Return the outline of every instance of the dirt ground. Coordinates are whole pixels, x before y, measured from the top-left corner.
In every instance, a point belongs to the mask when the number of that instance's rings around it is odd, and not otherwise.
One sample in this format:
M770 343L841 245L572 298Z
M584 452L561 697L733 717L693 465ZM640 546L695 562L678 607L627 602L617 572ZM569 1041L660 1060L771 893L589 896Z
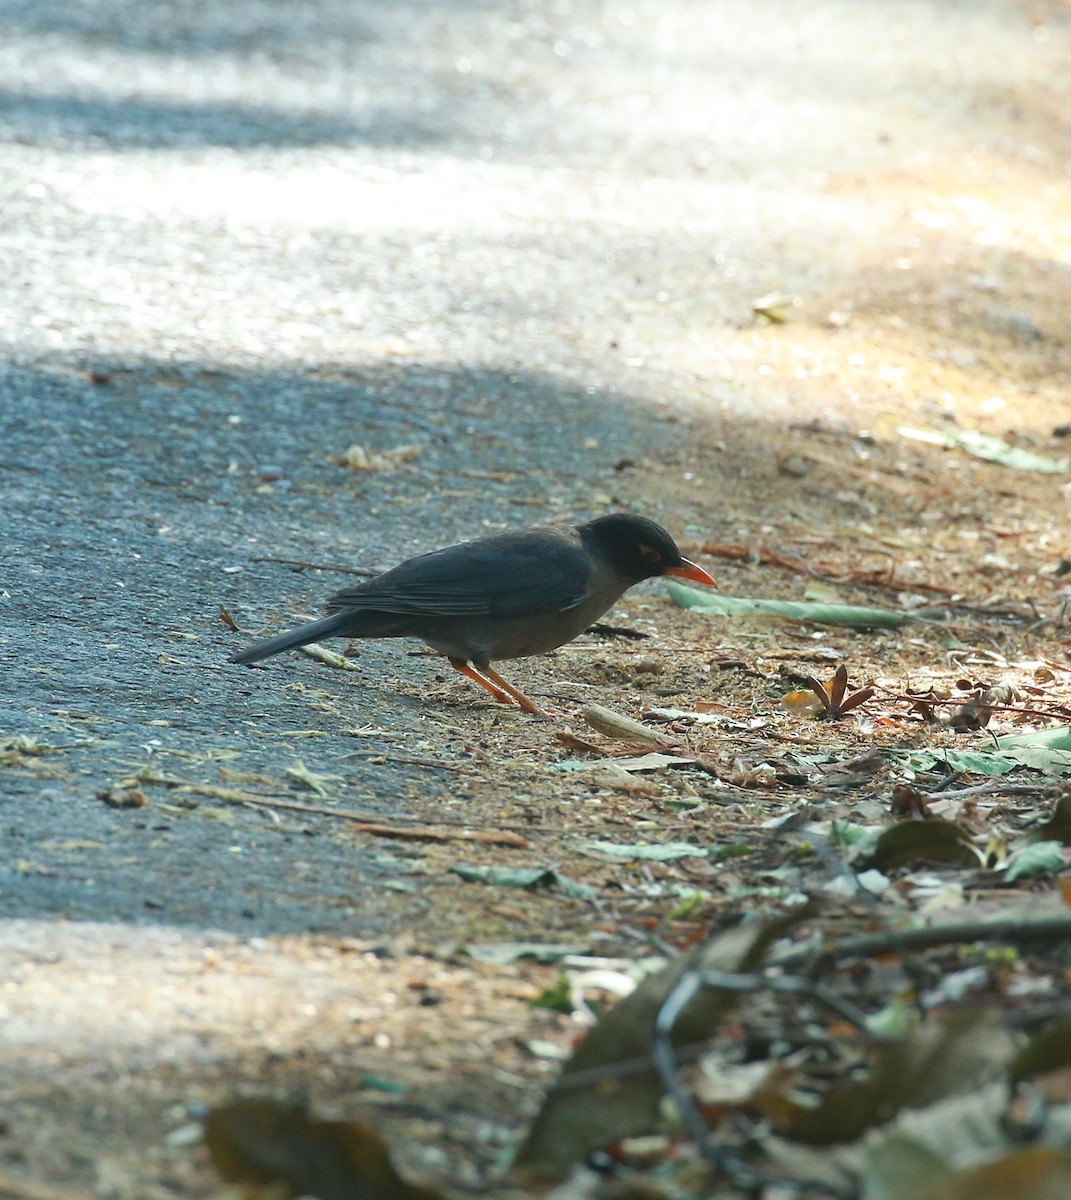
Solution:
M533 1006L563 967L511 954L525 941L620 965L691 944L741 911L746 891L791 861L791 845L765 822L827 800L815 784L773 782L760 768L796 746L848 759L875 746L928 746L964 738L909 721L893 699L911 689L1004 681L1068 704L1067 471L1019 470L935 442L972 429L1059 461L1071 436L1071 12L1058 3L827 2L474 4L226 3L199 5L0 3L0 262L0 405L4 543L0 792L9 852L0 874L0 1196L116 1200L227 1195L198 1141L198 1114L235 1096L301 1096L318 1115L366 1121L385 1134L402 1171L452 1193L508 1194L499 1172L583 1028L583 1015ZM950 607L951 622L876 633L716 620L682 610L655 584L631 591L606 619L647 635L643 641L586 637L550 656L509 665L510 681L567 715L544 723L495 705L433 658L399 645L362 646L346 672L294 655L248 674L224 662L250 636L313 612L346 574L492 529L592 515L618 507L659 518L731 596ZM614 747L580 716L592 702L657 725L652 709L693 711L703 701L729 723L682 727L688 747L712 763L625 777L561 765ZM786 710L783 695L840 663L879 697L836 725ZM465 881L464 867L550 868L594 890L588 898ZM591 842L691 842L740 854L641 864L592 851ZM888 820L889 770L837 795L837 810ZM381 457L359 472L338 462L354 443Z

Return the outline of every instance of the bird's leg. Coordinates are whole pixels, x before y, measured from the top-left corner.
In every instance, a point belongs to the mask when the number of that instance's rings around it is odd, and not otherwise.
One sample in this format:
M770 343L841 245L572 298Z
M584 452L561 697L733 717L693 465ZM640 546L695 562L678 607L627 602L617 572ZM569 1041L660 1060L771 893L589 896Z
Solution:
M449 663L455 670L471 679L490 692L498 702L511 706L513 705L513 700L507 691L493 683L487 678L471 663L465 660L450 658Z
M454 669L471 679L490 692L501 703L511 705L515 702L525 712L544 717L551 716L495 672L488 666L478 666L465 660L450 658L449 662Z
M509 696L513 698L522 710L531 714L549 718L555 715L541 708L501 676L488 665L477 668L486 678Z

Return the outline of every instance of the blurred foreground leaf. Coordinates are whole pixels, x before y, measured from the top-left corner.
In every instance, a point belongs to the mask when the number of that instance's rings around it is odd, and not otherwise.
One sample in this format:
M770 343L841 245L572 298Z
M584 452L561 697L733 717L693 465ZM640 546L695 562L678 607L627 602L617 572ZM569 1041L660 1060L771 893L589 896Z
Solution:
M779 1134L812 1145L830 1145L854 1142L868 1130L889 1122L902 1108L923 1109L946 1097L971 1090L1009 1063L1012 1051L1011 1036L999 1029L991 1016L983 1012L969 1012L953 1018L920 1026L903 1039L878 1051L868 1078L830 1089L817 1107L780 1104L778 1115Z
M240 1101L212 1110L205 1121L205 1139L214 1165L226 1182L253 1185L247 1196L313 1197L317 1200L439 1200L439 1192L407 1184L395 1171L382 1138L369 1127L353 1123L317 1120L308 1116L300 1106L268 1101Z
M940 819L921 821L907 821L891 826L882 833L872 851L857 865L864 868L874 868L886 872L902 866L923 863L940 863L978 867L980 863L965 831L954 823Z
M802 911L793 918L735 929L673 961L666 969L647 977L590 1030L546 1098L515 1161L515 1168L527 1177L543 1180L560 1179L591 1151L652 1128L657 1122L664 1088L650 1060L656 1018L667 997L685 974L691 970L748 971L759 966L768 945L803 915ZM673 1042L679 1045L697 1042L712 1035L734 1007L739 995L711 988L701 990L685 1008L674 1025Z

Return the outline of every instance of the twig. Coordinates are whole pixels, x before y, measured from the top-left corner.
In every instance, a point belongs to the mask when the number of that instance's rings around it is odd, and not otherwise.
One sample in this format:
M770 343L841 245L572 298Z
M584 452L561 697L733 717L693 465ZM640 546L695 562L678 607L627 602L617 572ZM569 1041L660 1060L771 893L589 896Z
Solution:
M519 834L504 830L473 829L462 825L417 825L401 826L384 823L373 814L357 810L330 807L276 798L263 797L238 790L187 781L145 769L134 776L138 782L164 786L178 790L203 795L226 802L270 809L280 809L350 820L357 830L373 836L394 837L400 839L446 842L458 840L528 849L530 842Z
M358 750L341 755L340 759L346 759L358 757L367 758L382 758L384 762L397 763L434 768L448 771L459 772L464 771L464 767L429 758L415 757L386 753L381 750Z
M1071 709L1053 700L1054 708L1050 710L1030 708L1012 705L988 704L984 706L989 712L1036 717L1059 721L1066 724L1071 720ZM902 694L876 685L886 699L922 707L960 707L970 700L969 696L944 698L921 695Z
M269 556L254 557L250 561L256 563L273 563L294 566L298 571L308 569L329 571L367 577L372 577L380 575L381 571L365 568L358 568L329 564L321 564L300 560Z
M991 779L984 783L957 789L940 789L930 792L919 792L927 800L962 799L971 796L988 794L1023 795L1057 791L1062 790L1059 784L1049 784L1039 783L1029 784L1005 782L999 779Z
M877 957L882 955L931 948L942 945L1005 940L1012 943L1057 940L1071 936L1071 914L1039 918L1031 921L1021 918L952 923L907 930L893 930L843 939L824 948L816 948L812 945L792 948L770 957L766 965L770 967L787 968L807 963L824 964L854 957Z
M652 1042L652 1056L664 1087L676 1105L678 1113L687 1125L700 1152L707 1161L730 1177L738 1187L755 1192L764 1181L735 1150L717 1142L706 1119L679 1076L679 1061L672 1042L673 1029L682 1012L703 987L739 993L771 990L809 997L828 1007L863 1033L868 1033L865 1014L849 1001L819 984L787 975L773 975L762 972L731 972L716 970L691 969L684 974L666 997L656 1017ZM833 1187L826 1194L840 1196L847 1194Z
M954 589L941 585L917 581L904 581L896 578L894 565L880 572L849 571L845 574L833 574L813 566L804 558L770 549L764 546L754 547L743 544L728 544L705 542L699 548L701 553L733 561L775 566L793 573L828 582L847 583L887 590L903 590L907 588L931 592L938 595L949 596L954 594Z
M429 826L400 827L377 823L354 821L354 829L372 836L390 837L406 840L419 840L439 842L446 842L458 840L505 846L521 849L528 848L531 844L521 835L505 831L479 830L458 827L454 828Z
M649 639L649 634L633 629L625 627L617 627L602 623L596 623L588 628L585 632L609 639L644 640Z

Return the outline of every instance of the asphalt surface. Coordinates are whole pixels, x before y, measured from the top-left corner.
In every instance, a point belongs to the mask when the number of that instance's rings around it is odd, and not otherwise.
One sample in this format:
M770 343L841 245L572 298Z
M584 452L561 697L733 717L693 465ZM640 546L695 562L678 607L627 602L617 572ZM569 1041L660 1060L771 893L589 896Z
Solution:
M973 102L959 84L1007 68L1006 39L1031 37L1014 4L899 4L875 41L871 5L725 4L474 3L196 3L0 2L0 665L0 738L32 737L51 752L0 772L4 837L0 914L214 926L242 933L321 929L366 934L360 900L394 868L314 816L278 831L266 814L230 807L226 821L189 817L153 798L145 810L114 810L97 797L143 767L216 784L220 765L277 779L299 758L314 770L345 775L333 801L390 815L404 811L406 790L454 787L443 771L398 763L369 766L337 718L363 729L362 751L387 751L409 736L425 755L448 745L461 705L430 722L421 689L439 667L394 645L369 648L352 676L293 658L252 673L224 661L255 632L280 629L348 581L340 572L296 571L272 558L382 569L415 552L494 530L607 510L624 463L662 452L686 428L666 420L704 405L748 419L748 371L719 347L717 332L747 317L749 298L769 289L821 287L867 230L859 199L822 190L827 172L908 164L923 133L926 155L959 138ZM419 455L388 472L353 472L332 459L356 443L375 453L416 445ZM238 635L219 619L221 604L247 629Z

